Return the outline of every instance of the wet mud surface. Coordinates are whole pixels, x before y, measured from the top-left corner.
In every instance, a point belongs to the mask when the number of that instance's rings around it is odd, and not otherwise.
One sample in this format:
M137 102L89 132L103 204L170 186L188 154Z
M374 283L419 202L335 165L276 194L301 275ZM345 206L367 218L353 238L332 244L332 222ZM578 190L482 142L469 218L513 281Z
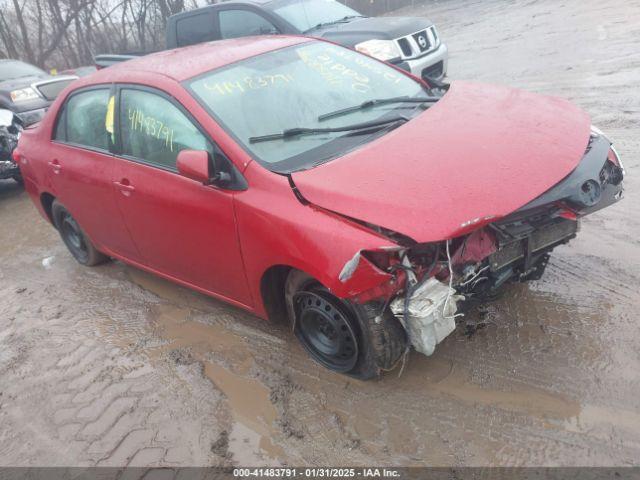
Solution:
M626 200L585 220L579 238L555 251L543 280L509 287L501 299L468 316L430 359L413 353L401 377L395 371L377 382L359 382L323 370L308 358L285 326L269 324L239 310L116 262L90 269L75 264L52 228L38 215L25 194L10 181L0 183L0 465L373 465L637 465L640 458L640 331L638 327L640 268L640 186L637 180L640 150L640 3L621 1L462 2L454 0L415 10L435 21L451 52L450 77L501 83L568 98L591 113L594 123L614 139L628 171Z

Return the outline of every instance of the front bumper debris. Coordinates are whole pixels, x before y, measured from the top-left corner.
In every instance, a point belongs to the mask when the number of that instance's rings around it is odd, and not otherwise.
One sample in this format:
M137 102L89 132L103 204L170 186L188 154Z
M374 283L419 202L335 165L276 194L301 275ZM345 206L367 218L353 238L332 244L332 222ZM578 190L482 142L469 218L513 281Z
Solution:
M433 354L436 345L455 330L455 317L457 309L457 301L463 298L455 293L454 289L432 277L420 284L411 295L406 306L407 311L405 317L405 297L399 297L391 302L390 308L403 325L408 335L410 342L418 352L428 355Z

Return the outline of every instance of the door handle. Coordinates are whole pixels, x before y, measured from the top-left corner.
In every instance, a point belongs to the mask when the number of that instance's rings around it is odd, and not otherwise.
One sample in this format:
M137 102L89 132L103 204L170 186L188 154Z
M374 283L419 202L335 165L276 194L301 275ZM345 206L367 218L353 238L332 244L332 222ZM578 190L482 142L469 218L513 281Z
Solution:
M58 160L56 159L54 159L48 162L48 163L51 167L53 171L54 174L59 174L61 170L61 166Z
M127 179L123 179L120 181L115 181L113 182L116 187L120 190L122 194L126 196L130 196L131 194L135 189L135 187L131 185Z

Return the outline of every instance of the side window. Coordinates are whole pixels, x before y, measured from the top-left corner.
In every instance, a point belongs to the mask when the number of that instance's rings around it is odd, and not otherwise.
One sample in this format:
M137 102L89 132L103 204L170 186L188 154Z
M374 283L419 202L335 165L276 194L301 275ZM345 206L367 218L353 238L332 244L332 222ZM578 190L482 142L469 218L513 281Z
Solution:
M176 26L176 35L177 47L186 46L209 41L216 39L214 29L213 15L208 12L203 14L192 15L177 21Z
M106 123L110 93L109 89L99 89L79 93L72 95L67 102L56 126L55 139L83 146L105 150L109 150L109 134Z
M278 33L277 28L270 22L263 17L253 12L246 10L223 10L219 12L220 33L222 38L234 38L246 36L267 34Z
M182 150L207 150L212 156L214 151L211 143L182 112L172 103L159 95L145 91L130 89L122 89L120 99L120 128L122 144L122 154L136 158L150 164L175 171L177 155Z

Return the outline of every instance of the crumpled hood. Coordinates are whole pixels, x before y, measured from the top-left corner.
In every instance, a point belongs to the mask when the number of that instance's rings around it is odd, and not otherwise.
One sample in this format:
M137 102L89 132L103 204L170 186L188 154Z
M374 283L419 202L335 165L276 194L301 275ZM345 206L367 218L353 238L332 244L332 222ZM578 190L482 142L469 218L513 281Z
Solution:
M576 167L585 153L590 133L590 118L586 113L565 100L498 86L456 81L442 100L416 118L378 139L344 156L310 170L292 173L292 178L300 192L309 202L338 213L404 234L420 242L437 241L455 237L515 211L559 182Z

